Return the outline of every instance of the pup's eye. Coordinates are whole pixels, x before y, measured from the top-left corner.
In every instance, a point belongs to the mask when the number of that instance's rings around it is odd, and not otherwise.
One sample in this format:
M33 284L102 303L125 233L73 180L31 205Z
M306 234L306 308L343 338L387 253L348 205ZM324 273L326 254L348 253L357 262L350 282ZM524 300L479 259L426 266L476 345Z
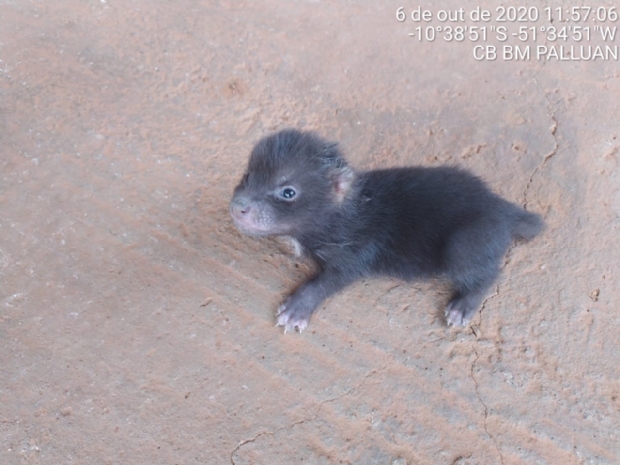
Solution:
M280 192L280 197L286 200L292 200L294 199L296 195L296 190L291 187L284 187Z

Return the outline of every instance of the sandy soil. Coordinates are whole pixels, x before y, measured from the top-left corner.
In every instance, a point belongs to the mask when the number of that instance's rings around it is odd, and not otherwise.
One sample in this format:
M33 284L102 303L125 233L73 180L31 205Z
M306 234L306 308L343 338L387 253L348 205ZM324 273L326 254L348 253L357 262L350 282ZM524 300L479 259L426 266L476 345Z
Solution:
M620 122L620 61L474 59L472 41L421 43L408 35L418 24L396 21L396 2L58 1L0 1L0 464L17 464L616 464L620 463L620 367L618 360L620 277ZM227 204L253 144L270 131L290 126L314 130L340 143L349 160L357 167L455 163L481 175L498 193L546 216L547 231L531 243L510 249L501 279L469 329L447 329L441 316L446 293L435 283L408 284L391 280L363 280L325 303L301 336L274 328L274 308L309 271L273 241L241 237L228 218ZM487 7L494 11L497 3L447 0L429 10ZM552 43L540 37L529 45ZM604 44L594 34L589 45Z

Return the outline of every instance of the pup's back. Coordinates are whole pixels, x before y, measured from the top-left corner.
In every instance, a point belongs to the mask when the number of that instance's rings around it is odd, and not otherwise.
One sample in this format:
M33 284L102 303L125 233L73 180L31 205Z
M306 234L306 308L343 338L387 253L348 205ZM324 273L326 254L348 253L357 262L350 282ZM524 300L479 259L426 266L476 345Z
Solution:
M529 226L529 232L541 225L539 217L527 212L492 193L480 179L463 170L451 167L427 168L414 167L370 171L359 175L356 182L359 194L359 208L352 210L359 227L356 231L364 231L367 239L376 245L376 272L386 273L407 279L448 272L458 264L454 263L455 255L447 256L454 236L461 231L469 231L468 236L478 237L470 247L478 243L484 238L485 255L497 248L502 252L513 237L524 236L525 224ZM475 261L481 261L483 257L477 257Z

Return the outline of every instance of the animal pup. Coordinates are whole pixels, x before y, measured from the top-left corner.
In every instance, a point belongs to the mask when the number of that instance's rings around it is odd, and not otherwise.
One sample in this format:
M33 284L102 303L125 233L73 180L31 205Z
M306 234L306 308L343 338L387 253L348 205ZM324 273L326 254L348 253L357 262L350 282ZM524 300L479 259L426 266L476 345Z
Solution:
M266 137L259 141L252 151L246 171L231 200L230 212L236 226L241 232L253 236L288 236L302 253L310 257L316 264L316 273L286 299L277 311L277 324L286 330L305 329L313 312L323 300L361 277L383 275L409 280L443 275L452 284L453 294L445 310L447 325L466 326L480 306L487 291L499 274L501 260L514 238L530 239L542 230L543 223L539 215L528 212L492 193L480 179L465 171L452 167L408 167L357 172L350 168L336 145L311 133L288 129Z

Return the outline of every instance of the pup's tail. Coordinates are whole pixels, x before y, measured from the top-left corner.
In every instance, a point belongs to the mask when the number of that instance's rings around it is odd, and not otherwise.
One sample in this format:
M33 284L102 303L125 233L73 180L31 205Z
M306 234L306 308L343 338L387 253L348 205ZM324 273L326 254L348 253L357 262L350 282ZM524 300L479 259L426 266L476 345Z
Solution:
M525 240L530 240L538 234L544 229L544 222L539 214L529 212L519 209L513 231L513 236L517 238L521 238Z

